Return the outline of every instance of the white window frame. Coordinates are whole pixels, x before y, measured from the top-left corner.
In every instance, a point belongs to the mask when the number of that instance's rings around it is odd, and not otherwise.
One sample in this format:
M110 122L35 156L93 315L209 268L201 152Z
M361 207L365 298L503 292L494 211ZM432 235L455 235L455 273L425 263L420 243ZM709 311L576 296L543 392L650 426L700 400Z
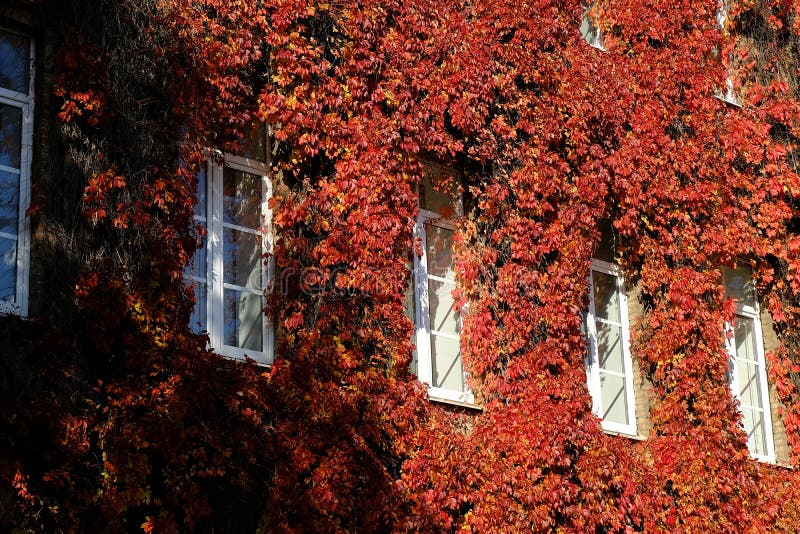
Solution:
M764 408L746 406L750 409L763 411L764 429L767 455L763 455L750 451L751 456L758 460L770 463L776 463L774 438L771 415L771 406L766 369L766 363L760 314L760 310L755 292L753 292L753 306L748 305L739 300L737 304L734 321L739 317L752 321L756 356L756 361L750 361L758 366L758 374L760 386L759 391ZM738 378L737 359L733 324L726 322L724 327L725 333L725 345L729 355L729 370L728 381L733 397L742 405L741 390ZM742 430L747 433L742 419L741 426Z
M217 157L209 158L206 162L206 217L195 216L195 221L206 227L206 279L190 274L190 279L195 282L205 283L207 291L206 302L206 324L202 325L209 334L210 345L217 353L230 358L240 360L250 359L262 365L272 365L274 357L274 329L270 319L262 312L262 351L255 351L225 344L224 339L224 289L233 289L257 295L265 295L266 291L273 286L274 274L274 262L271 256L274 242L272 231L272 213L268 204L272 194L272 186L269 163L259 161L226 153L222 158L217 152ZM261 211L264 215L260 232L262 239L262 252L268 259L262 261L262 281L264 288L261 292L255 290L224 282L223 228L231 228L252 233L251 229L225 223L223 219L223 175L225 167L262 177L262 194Z
M635 394L633 380L632 359L630 350L629 327L627 296L624 287L624 278L621 270L618 265L593 258L589 278L589 306L586 323L589 348L586 365L587 383L592 399L592 412L601 419L602 430L632 436L637 436L635 404ZM629 423L625 424L605 420L602 415L604 408L602 401L598 344L597 339L597 332L594 293L594 270L614 277L616 281L616 289L619 305L622 349L623 353L624 382L626 397L626 405ZM603 369L604 373L619 375L619 373Z
M0 103L22 109L21 148L21 154L19 174L19 202L17 235L0 233L1 237L17 240L16 263L16 281L15 302L0 301L0 313L27 316L29 308L30 225L30 219L27 214L30 204L31 170L33 138L35 55L35 43L31 36L13 31L6 28L1 28L4 32L20 35L30 40L30 63L28 67L29 82L27 94L0 87ZM0 165L0 170L16 174L18 170Z
M420 207L416 225L414 229L414 238L421 241L421 255L414 255L414 283L416 338L417 375L421 382L428 384L428 394L431 399L474 405L474 396L469 387L466 372L462 375L463 391L454 390L433 386L433 369L430 337L432 333L430 322L428 287L429 279L442 282L452 281L429 274L427 270L427 247L425 225L429 224L455 231L456 227L452 221L442 218L440 214ZM436 331L434 335L458 340L460 336ZM456 215L462 212L461 199L460 195L456 200Z

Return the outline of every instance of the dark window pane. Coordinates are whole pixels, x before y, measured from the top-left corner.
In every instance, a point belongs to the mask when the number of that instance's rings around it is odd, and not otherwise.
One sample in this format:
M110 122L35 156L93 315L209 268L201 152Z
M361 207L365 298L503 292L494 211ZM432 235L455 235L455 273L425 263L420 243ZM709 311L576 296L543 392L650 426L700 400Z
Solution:
M0 87L27 94L29 90L30 46L30 38L0 30Z
M16 240L8 239L0 237L0 300L4 301L13 302L16 300L16 262L17 244Z
M8 234L17 235L18 231L19 191L19 174L0 170L0 231Z
M2 104L0 107L0 165L20 169L21 159L22 108Z

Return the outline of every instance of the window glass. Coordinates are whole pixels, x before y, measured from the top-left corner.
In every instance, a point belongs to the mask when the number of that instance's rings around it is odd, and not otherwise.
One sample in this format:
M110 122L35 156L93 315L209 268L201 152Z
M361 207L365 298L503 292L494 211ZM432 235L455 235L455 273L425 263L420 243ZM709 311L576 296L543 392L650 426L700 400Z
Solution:
M196 334L205 331L207 328L207 287L205 283L193 282L192 284L193 292L195 299L195 304L193 308L189 323L190 327Z
M3 104L0 107L0 165L19 170L21 163L21 157L22 115L22 108Z
M240 140L242 147L242 151L241 155L246 158L253 159L263 162L267 161L267 145L266 126L263 124L259 124L252 127Z
M454 338L431 334L431 350L433 381L432 386L459 392L463 392L464 388L464 373L460 351L460 343L457 337Z
M0 30L0 87L25 94L29 93L30 47L31 43L30 38L2 30Z
M457 335L459 327L457 312L453 310L454 301L452 293L455 288L455 283L451 282L442 282L430 279L428 280L428 293L430 316L430 325L432 330Z
M202 246L196 250L191 262L191 274L194 278L205 280L208 266L207 259L207 236L202 236Z
M752 454L764 456L768 455L767 447L766 443L767 439L765 431L764 416L763 411L741 406L742 418L742 424L747 434L748 448Z
M255 233L224 228L223 234L224 268L224 283L255 289L263 287L261 274L262 270L263 257L261 237Z
M456 200L458 196L457 186L458 178L455 172L445 167L433 164L426 164L423 179L419 189L420 193L420 207L424 209L435 213L446 218L458 214L458 208Z
M19 185L20 177L19 173L9 172L0 169L0 233L16 235L18 230L19 198Z
M426 244L427 275L450 279L454 279L453 262L453 230L429 223L425 224Z
M198 172L197 179L197 188L196 201L194 207L194 215L199 218L205 220L207 216L207 168L205 164L203 164Z
M259 228L261 224L262 177L251 173L240 171L225 165L223 179L223 219L225 223L253 229Z
M598 271L593 271L595 314L597 318L615 322L619 322L619 298L617 290L617 277Z
M604 421L613 422L621 424L628 424L627 400L626 393L625 377L607 373L600 371L600 388L603 401L603 407L601 416Z
M262 312L264 305L262 295L230 289L224 289L224 345L260 352L263 350L262 340L263 336L262 327L263 321Z
M597 259L605 261L609 263L615 263L616 259L616 234L612 224L609 220L605 219L598 222L598 227L600 231L600 241L597 245L593 257Z
M741 304L748 306L754 307L756 302L755 297L755 290L752 278L752 272L749 266L738 266L734 269L723 265L723 276L725 283L725 287L726 297L736 300Z
M14 303L16 295L16 276L17 254L17 240L0 236L0 300Z
M602 50L604 49L603 37L599 26L596 24L591 2L585 6L584 14L581 20L580 33L583 38L589 45Z
M599 364L602 369L612 371L619 373L624 373L624 356L622 344L622 330L620 326L610 324L598 320L597 325L597 341L599 360Z
M407 264L406 267L409 271L409 282L404 294L404 307L405 313L412 325L416 327L416 310L415 287L415 278L413 272L413 264ZM416 333L416 328L413 329L411 340L415 347L412 356L412 360L410 366L410 371L415 374L418 374L417 363L417 354L416 345L414 341Z

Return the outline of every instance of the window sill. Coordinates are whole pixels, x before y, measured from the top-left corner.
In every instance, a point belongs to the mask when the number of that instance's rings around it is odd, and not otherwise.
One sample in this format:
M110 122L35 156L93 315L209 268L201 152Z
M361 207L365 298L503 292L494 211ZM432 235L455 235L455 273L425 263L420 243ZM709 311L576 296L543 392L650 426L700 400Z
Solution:
M620 437L625 438L636 441L646 441L647 437L642 435L636 434L628 434L620 432L603 429L603 433L610 436L616 437Z
M776 460L777 459L766 457L760 457L751 455L750 458L755 461L761 464L772 467L776 467L790 470L794 470L794 468L791 464L781 463Z
M431 395L427 396L429 401L441 404L445 404L469 409L477 411L482 411L484 410L483 406L473 403L444 398L436 396Z

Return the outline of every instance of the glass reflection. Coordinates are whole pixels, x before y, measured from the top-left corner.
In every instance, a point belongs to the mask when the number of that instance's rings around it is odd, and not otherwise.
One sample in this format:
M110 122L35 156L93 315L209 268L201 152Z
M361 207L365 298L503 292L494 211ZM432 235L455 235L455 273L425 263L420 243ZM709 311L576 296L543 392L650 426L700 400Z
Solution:
M30 41L28 37L0 30L0 87L27 94L29 90Z
M432 330L453 334L458 334L459 330L459 315L453 308L455 302L452 296L452 292L455 288L455 284L448 282L440 282L429 279L428 284L429 309L430 317L430 326Z
M725 287L726 297L736 300L741 304L753 307L755 306L755 290L752 277L752 272L749 266L739 266L735 269L723 266L722 270Z
M21 160L22 109L18 107L2 104L0 107L0 165L20 170Z
M256 229L260 228L261 219L262 178L256 175L231 168L226 166L223 172L223 219L225 223L232 224L247 228Z
M460 344L459 339L453 339L448 337L431 334L431 341L432 373L432 386L460 392L463 392L464 387L462 358L460 352Z
M205 331L207 323L207 287L205 283L194 281L192 285L195 298L195 301L190 318L189 325L193 332L198 333Z
M254 289L262 289L261 274L262 254L261 239L259 235L248 232L225 228L223 233L224 275L224 282Z
M224 290L224 337L226 345L256 351L262 351L263 335L262 331L263 323L262 317L263 299L260 295L228 289Z
M17 235L18 229L19 195L19 174L4 171L0 169L0 231L12 235Z
M595 315L599 318L604 319L618 323L620 319L619 301L617 291L617 277L597 271L592 271L595 308Z
M435 276L454 280L453 261L453 230L435 225L426 223L425 225L426 243L426 252L428 272L429 276Z
M16 300L16 240L0 237L0 300L12 302Z
M603 408L602 418L605 420L622 424L628 424L627 404L624 377L601 372L600 373L600 385Z

